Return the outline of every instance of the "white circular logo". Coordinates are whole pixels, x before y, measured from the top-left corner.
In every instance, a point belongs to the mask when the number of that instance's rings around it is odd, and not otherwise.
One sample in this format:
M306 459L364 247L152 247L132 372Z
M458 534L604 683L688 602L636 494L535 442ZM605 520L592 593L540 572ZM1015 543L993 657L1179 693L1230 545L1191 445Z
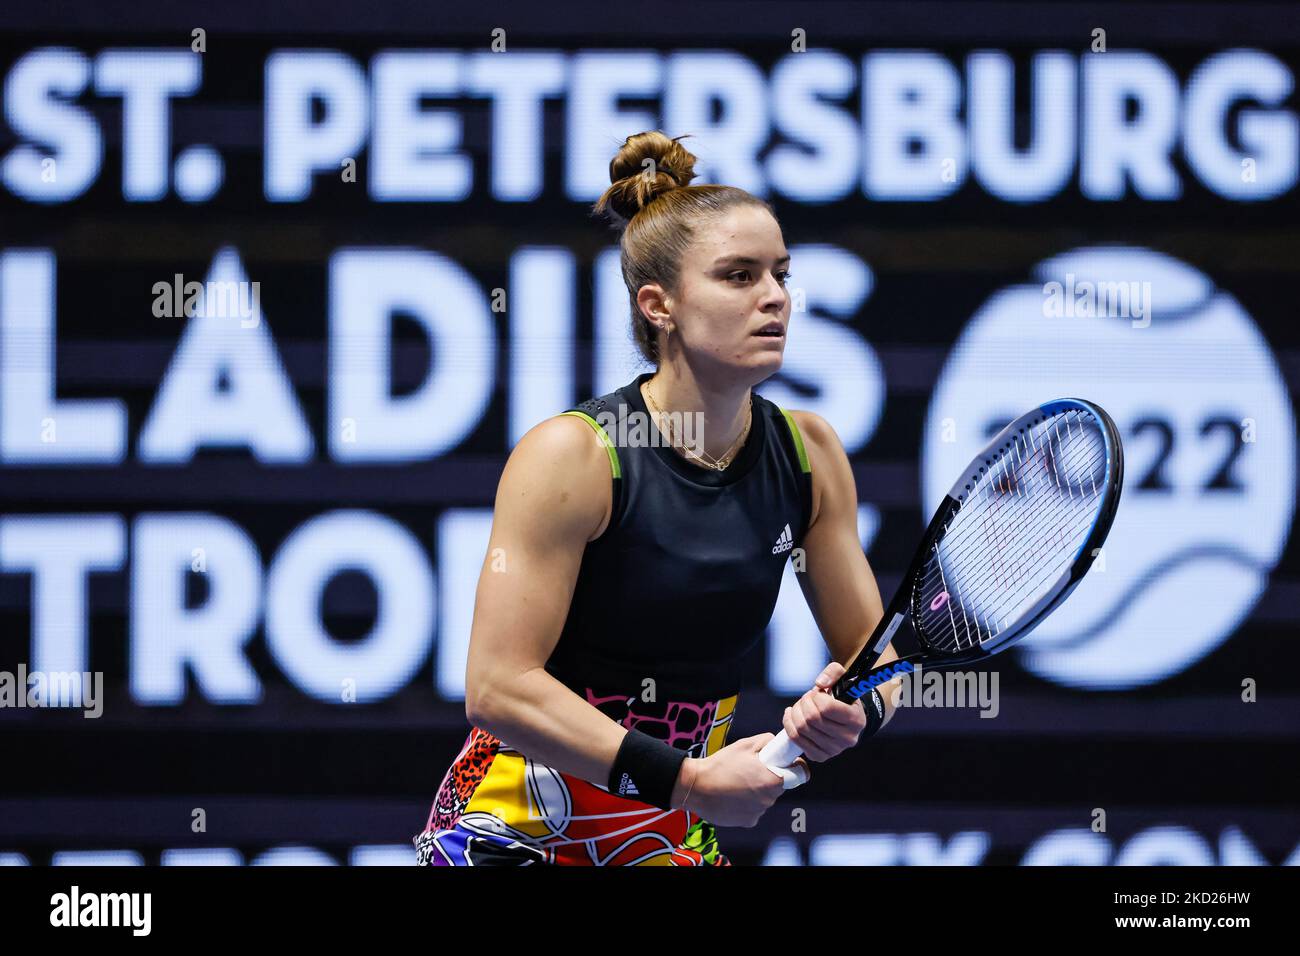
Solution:
M1229 637L1258 600L1285 544L1295 505L1295 418L1274 357L1255 324L1235 299L1194 268L1161 253L1139 248L1095 247L1074 250L1039 264L1035 282L997 292L971 319L950 355L931 400L922 447L925 515L928 519L957 474L1002 424L1039 403L1064 396L1088 399L1106 408L1118 425L1125 448L1125 483L1115 524L1093 569L1065 603L1020 646L1021 660L1030 671L1061 684L1086 688L1126 688L1167 678L1201 658Z

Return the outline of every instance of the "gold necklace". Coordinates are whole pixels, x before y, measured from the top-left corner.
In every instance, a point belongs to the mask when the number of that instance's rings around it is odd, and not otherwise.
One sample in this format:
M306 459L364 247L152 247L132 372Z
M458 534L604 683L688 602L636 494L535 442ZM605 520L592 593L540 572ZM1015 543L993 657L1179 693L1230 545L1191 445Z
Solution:
M678 448L672 435L671 422L666 420L667 414L655 399L647 381L645 391L653 410L658 413L665 425L671 447L695 459L704 466L723 472L730 464L736 452L743 443L749 432L752 424L752 398L748 411L746 423L738 437L721 457L714 458L706 453L697 454L682 446Z

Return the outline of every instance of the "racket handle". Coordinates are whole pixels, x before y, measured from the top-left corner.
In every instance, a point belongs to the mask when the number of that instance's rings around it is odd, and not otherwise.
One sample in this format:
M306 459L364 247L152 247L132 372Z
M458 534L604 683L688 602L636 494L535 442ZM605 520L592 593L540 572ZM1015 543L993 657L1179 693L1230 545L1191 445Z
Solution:
M789 738L784 729L760 750L759 758L773 773L783 778L785 790L789 790L806 783L810 777L807 768L795 761L804 754Z

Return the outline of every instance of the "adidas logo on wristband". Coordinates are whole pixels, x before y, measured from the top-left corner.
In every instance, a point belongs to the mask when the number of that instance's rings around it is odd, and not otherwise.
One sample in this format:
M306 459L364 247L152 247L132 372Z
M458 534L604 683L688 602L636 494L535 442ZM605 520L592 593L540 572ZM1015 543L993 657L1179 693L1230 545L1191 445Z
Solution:
M619 783L617 791L619 795L623 796L632 795L639 795L639 791L629 774L625 772L622 776Z

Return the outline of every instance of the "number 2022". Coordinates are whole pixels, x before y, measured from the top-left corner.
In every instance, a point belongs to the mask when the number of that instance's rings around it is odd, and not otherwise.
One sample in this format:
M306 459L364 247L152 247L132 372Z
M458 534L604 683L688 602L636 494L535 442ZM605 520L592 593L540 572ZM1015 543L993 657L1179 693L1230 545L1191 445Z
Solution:
M1227 446L1225 454L1201 486L1202 491L1242 492L1246 489L1234 472L1235 463L1244 450L1246 443L1243 421L1225 413L1211 414L1200 423L1199 438L1206 439L1218 432L1227 436ZM1136 477L1133 487L1142 491L1168 492L1173 490L1173 485L1166 473L1166 465L1173 452L1176 439L1175 429L1168 420L1152 415L1147 415L1135 421L1128 432L1135 438L1154 433L1157 440L1157 452L1148 468ZM990 421L985 428L985 437L991 437L1003 428L1011 418L998 418Z

